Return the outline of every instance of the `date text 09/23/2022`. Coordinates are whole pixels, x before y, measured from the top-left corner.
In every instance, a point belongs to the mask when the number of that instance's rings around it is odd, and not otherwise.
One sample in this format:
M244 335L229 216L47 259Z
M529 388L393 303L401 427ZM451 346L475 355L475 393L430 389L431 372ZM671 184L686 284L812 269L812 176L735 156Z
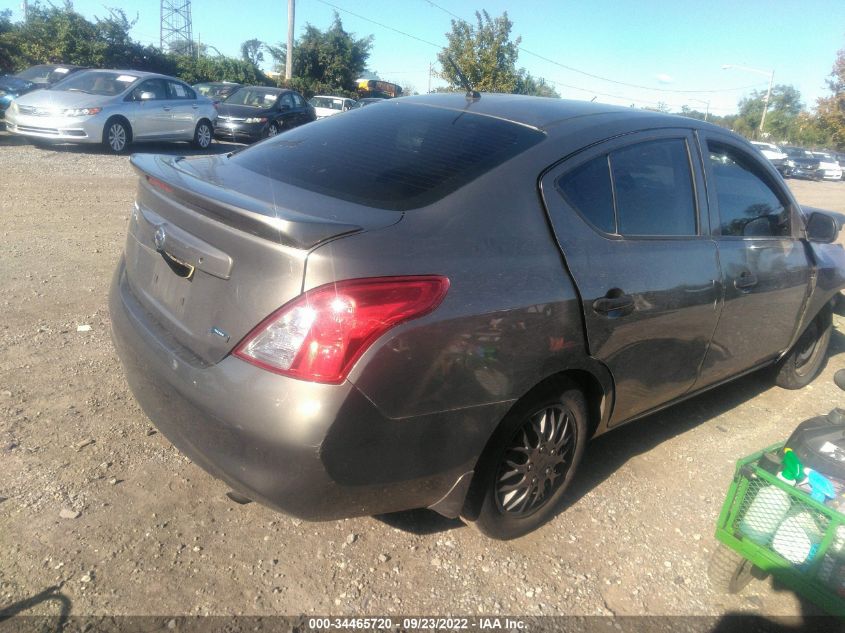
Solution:
M521 630L525 629L525 623L518 619L493 617L406 617L396 621L388 617L346 618L315 617L308 620L308 629L314 631L345 630L390 630L401 623L401 630L469 630L473 629L482 630Z

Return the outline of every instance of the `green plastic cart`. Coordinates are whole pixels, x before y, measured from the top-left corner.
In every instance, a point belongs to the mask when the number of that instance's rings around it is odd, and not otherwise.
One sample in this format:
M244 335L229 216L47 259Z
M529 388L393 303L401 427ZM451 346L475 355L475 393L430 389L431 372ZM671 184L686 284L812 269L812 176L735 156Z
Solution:
M845 515L812 499L808 494L785 483L759 466L763 454L779 451L784 446L781 442L738 461L733 479L719 517L715 536L720 543L710 562L709 575L714 588L731 593L739 593L754 577L763 578L769 573L802 596L833 615L845 617ZM788 529L796 523L803 525L799 539Z

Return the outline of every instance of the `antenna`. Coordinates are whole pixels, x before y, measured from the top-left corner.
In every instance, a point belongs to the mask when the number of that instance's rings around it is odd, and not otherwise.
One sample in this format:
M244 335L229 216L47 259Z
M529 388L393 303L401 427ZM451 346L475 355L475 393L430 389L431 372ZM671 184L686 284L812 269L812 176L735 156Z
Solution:
M473 89L471 85L461 70L450 56L447 56L447 59L452 66L459 78L462 86L467 92L465 97L469 100L477 100L481 98L480 93Z
M161 0L160 46L163 51L171 50L177 53L194 56L194 45L192 34L191 0Z

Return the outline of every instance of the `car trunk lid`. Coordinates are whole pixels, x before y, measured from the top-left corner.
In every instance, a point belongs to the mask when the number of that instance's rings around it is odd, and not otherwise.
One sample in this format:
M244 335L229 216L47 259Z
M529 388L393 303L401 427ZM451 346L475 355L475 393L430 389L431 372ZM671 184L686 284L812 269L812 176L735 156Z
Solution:
M129 290L159 328L166 332L168 344L183 347L205 364L219 362L262 318L301 293L307 255L315 246L337 237L395 223L401 218L400 214L368 209L340 201L328 201L317 195L304 196L295 187L275 182L227 163L227 156L188 158L135 154L131 162L141 176L125 249L126 277Z

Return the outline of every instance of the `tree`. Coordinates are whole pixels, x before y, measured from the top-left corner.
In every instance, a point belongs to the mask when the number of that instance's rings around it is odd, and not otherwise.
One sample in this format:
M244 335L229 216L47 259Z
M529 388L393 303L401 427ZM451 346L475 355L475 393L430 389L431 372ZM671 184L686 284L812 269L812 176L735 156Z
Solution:
M308 95L320 92L340 93L354 95L356 87L355 81L365 69L372 45L373 36L357 39L344 29L339 15L335 12L332 25L325 32L310 24L306 24L305 31L294 46L292 69L293 80L284 84L295 88ZM285 63L286 52L280 46L270 53L277 62Z
M839 51L831 73L827 82L829 87L833 94L831 96L817 99L818 129L839 151L845 151L845 48Z
M452 89L463 89L463 84L457 71L450 62L450 58L467 79L473 89L480 91L512 93L517 89L519 78L516 64L521 36L511 42L510 35L513 25L506 12L493 20L486 11L475 12L476 20L475 26L463 20L452 20L450 32L446 34L447 46L437 55L442 69L441 77L448 81Z
M766 116L765 131L766 135L777 140L783 140L789 138L793 130L798 115L803 109L800 92L792 86L779 84L773 87ZM734 125L737 132L752 138L757 136L765 104L766 91L753 91L749 96L742 99L739 103L739 113Z
M524 69L520 69L517 79L517 84L514 90L515 94L521 94L556 98L560 98L560 95L553 86L549 85L543 78L539 77L536 78Z
M255 39L251 39L242 43L240 47L242 59L251 63L256 66L259 66L264 60L264 55L263 50L265 45L261 40Z

